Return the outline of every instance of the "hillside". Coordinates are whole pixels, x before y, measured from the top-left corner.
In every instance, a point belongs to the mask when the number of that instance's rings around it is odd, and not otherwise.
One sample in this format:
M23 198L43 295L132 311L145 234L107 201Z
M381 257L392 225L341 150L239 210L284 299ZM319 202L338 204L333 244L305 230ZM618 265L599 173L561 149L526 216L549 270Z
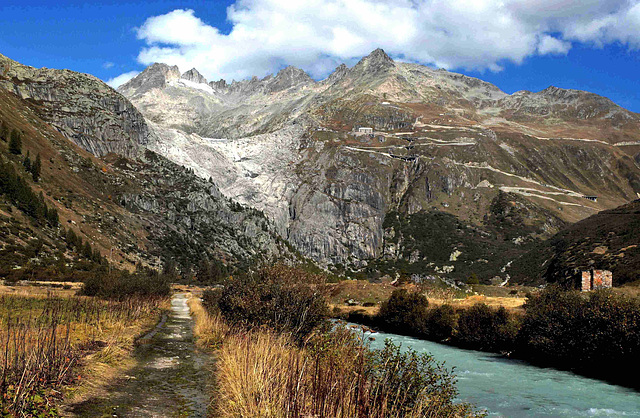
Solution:
M56 211L59 221L54 225L22 202L24 198L3 186L1 197L0 224L2 247L2 277L15 279L36 278L42 275L64 279L81 279L83 270L99 269L106 259L114 266L129 269L139 264L160 268L166 261L175 260L187 276L204 260L226 263L230 270L243 269L257 261L295 257L262 214L224 198L215 185L144 147L151 134L146 122L126 99L94 77L71 72L26 67L0 56L4 70L0 73L0 120L4 126L0 151L3 167L16 174L19 183L40 197L36 204ZM36 183L24 164L27 154L32 162L39 156L41 163L41 175ZM11 154L9 142L12 131L21 137L21 150ZM70 229L83 245L76 246L70 236ZM83 250L87 243L90 247L89 253Z
M601 212L569 226L532 250L514 263L516 269L520 271L519 278L524 281L530 280L530 277L541 277L548 281L576 287L579 273L590 268L609 270L613 272L613 285L617 286L638 280L640 268L640 199L619 207Z
M421 213L451 214L456 222L482 231L483 242L501 241L497 253L518 256L527 251L526 244L553 236L566 223L572 223L636 199L640 190L640 116L592 93L551 87L540 92L523 91L508 95L495 86L478 79L414 64L396 62L378 49L352 67L339 66L326 80L314 81L300 69L289 67L274 75L237 82L208 81L195 68L183 74L178 67L156 63L119 89L142 112L154 134L147 147L177 163L193 169L199 177L212 179L223 195L264 212L280 234L303 254L340 271L363 272L380 263L418 264L408 269L415 270L431 263L432 272L454 265L454 276L463 277L469 269L457 261L452 264L431 252L409 255L405 249L389 252L384 224L390 213L406 219ZM522 228L512 225L507 244L499 225L488 225L495 216L491 213L503 192L514 207L527 207ZM502 265L484 269L483 282L497 276L505 281L510 270ZM448 244L442 252L452 254L461 244L460 239L441 239ZM426 250L430 243L414 243L421 239L405 229L403 238ZM373 135L357 133L358 127L373 127Z

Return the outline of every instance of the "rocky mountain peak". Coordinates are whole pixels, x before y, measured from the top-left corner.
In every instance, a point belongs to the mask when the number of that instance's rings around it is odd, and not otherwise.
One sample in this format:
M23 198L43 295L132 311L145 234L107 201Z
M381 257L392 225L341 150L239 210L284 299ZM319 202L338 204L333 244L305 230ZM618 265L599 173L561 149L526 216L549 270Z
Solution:
M379 48L372 52L367 56L361 59L356 66L357 67L362 66L373 69L395 67L395 62L387 55L383 49Z
M207 82L206 78L199 73L195 68L193 68L183 74L182 73L181 79L183 79L196 83L203 84L207 84Z
M396 67L395 63L382 49L378 48L368 55L360 60L349 72L351 77L357 79L363 79L361 78L369 79L372 77L376 78L383 74L387 73Z
M128 82L119 87L117 91L126 92L126 95L130 97L136 95L140 95L154 88L164 88L171 80L179 79L181 75L178 66L172 66L162 63L154 63L148 67L135 77Z
M296 86L305 84L314 83L313 79L303 70L292 66L288 66L277 73L275 77L266 79L268 85L267 86L266 90L272 92L281 91Z
M332 85L344 78L344 77L348 72L349 70L347 66L343 63L334 70L324 82L328 85Z
M227 82L223 79L218 80L220 81L213 81L209 82L209 86L215 89L219 90L223 90L227 88L228 86Z

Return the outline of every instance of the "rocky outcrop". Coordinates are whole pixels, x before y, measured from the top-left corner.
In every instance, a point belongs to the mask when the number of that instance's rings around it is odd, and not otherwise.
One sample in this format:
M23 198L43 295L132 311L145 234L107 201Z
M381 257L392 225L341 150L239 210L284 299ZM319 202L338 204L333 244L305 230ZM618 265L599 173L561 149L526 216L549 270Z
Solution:
M206 78L199 73L195 68L193 68L183 74L182 73L181 79L184 79L195 83L202 84L207 84L207 82Z
M61 133L86 150L97 156L101 156L111 152L128 156L135 156L151 139L152 135L143 116L127 99L95 77L66 70L38 69L20 64L0 55L0 87L12 92L22 99L32 101L40 117L58 129Z

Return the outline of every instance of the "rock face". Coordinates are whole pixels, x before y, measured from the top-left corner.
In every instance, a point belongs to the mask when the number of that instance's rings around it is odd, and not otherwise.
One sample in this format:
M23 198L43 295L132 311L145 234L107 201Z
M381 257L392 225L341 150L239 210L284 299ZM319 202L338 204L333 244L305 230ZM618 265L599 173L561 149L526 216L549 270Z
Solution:
M132 157L151 140L151 135L144 118L136 108L126 99L95 77L66 70L35 69L18 63L0 55L0 87L13 92L21 98L36 103L38 115L54 126L66 136L83 148L98 156L112 152Z
M464 259L471 252L458 248L476 235L463 235L446 247L447 261L426 253L406 252L402 243L413 242L414 249L430 247L415 243L424 237L421 229L403 229L402 239L389 241L391 235L399 233L382 226L392 212L402 221L411 219L432 220L427 214L434 210L454 216L464 228L479 228L479 236L504 237L504 229L489 227L486 222L500 223L491 211L501 192L510 197L506 200L522 210L506 241L515 250L493 249L514 256L524 253L532 243L555 234L565 222L573 222L634 199L640 191L640 117L599 96L585 92L550 88L539 93L519 92L509 96L494 85L475 78L413 64L394 62L383 50L374 51L351 68L341 64L326 80L314 81L301 70L289 66L275 75L227 84L224 80L204 84L188 84L175 80L149 90L136 78L120 89L151 122L156 135L149 147L175 162L193 169L200 177L211 178L224 195L264 212L277 228L297 249L324 265L364 268L407 264L451 273L451 264L462 273L484 261ZM510 273L499 266L497 273L485 268L483 280ZM359 135L358 127L373 127L373 135ZM450 264L447 258L458 250L463 254ZM596 203L582 196L598 196Z

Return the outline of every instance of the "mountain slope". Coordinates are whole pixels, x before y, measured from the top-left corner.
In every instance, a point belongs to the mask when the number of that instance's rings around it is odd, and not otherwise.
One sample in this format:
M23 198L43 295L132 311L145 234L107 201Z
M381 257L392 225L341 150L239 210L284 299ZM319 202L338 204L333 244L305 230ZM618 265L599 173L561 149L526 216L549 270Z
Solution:
M42 190L44 203L58 210L61 225L71 230L117 266L131 268L138 263L157 267L172 259L180 264L184 273L205 259L220 260L232 268L244 268L257 261L282 257L292 259L296 258L262 214L224 198L214 184L197 176L190 170L180 166L146 149L144 142L153 136L146 122L128 100L93 77L67 71L30 69L12 61L2 60L6 70L0 76L0 121L12 131L20 132L22 139L22 152L20 156L9 153L7 144L1 145L2 161L12 165L38 194ZM21 212L2 194L3 203L1 220L3 248L20 243L29 246L29 235L46 240L45 250L52 257L74 258L74 253L59 253L66 245L67 238L63 229L48 227ZM42 161L42 176L37 183L30 180L21 163L28 151L32 159L39 153ZM41 263L36 259L26 259L23 263Z
M613 209L603 211L567 227L532 250L515 263L523 280L527 280L533 269L535 277L541 277L548 281L577 287L580 272L591 268L609 270L613 272L613 281L615 286L639 280L638 271L640 271L640 199Z
M277 230L299 250L322 264L360 269L390 255L386 252L384 220L391 211L406 219L420 212L442 211L473 227L484 228L500 192L508 194L514 205L526 205L531 226L521 228L518 243L550 237L566 222L576 222L604 209L613 208L636 198L640 189L640 116L624 109L605 98L590 93L552 88L537 93L521 92L509 95L483 80L413 64L395 62L378 49L351 68L341 65L326 80L314 81L300 70L288 68L275 75L228 84L224 81L189 84L159 73L157 63L120 88L150 122L155 135L148 148L194 170L200 177L211 178L224 195L262 211L275 223ZM425 253L420 259L442 269L444 261ZM375 135L358 135L358 127L372 126ZM148 87L145 80L163 76L165 81ZM488 281L494 273L506 278L508 271L498 271L481 278ZM493 231L490 239L500 239L500 233ZM517 255L525 250L516 246Z

